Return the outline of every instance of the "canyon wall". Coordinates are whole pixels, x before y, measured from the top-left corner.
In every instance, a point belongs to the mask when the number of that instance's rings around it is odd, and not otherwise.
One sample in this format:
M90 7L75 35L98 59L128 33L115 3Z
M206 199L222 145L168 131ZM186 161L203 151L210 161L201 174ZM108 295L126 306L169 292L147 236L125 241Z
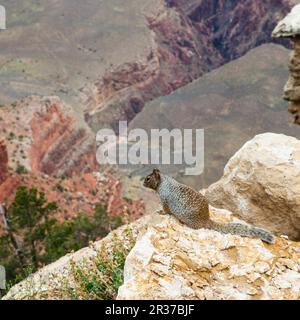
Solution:
M167 96L156 99L146 104L145 108L130 122L129 129L144 128L150 134L152 128L162 129L167 128L171 130L177 128L204 129L205 149L204 157L205 161L204 173L200 176L185 176L179 172L180 166L166 166L161 169L172 175L176 175L177 179L186 184L191 185L197 189L206 188L222 176L224 167L230 158L244 143L258 134L266 132L282 133L299 138L300 134L298 127L289 123L289 114L286 110L287 104L282 98L282 88L288 76L287 66L290 51L278 44L266 44L249 51L246 55L222 66ZM147 175L147 168L140 167L140 175Z
M88 123L95 131L103 126L111 125L117 132L117 120L132 120L143 108L146 102L160 96L167 95L182 86L198 78L205 73L243 55L251 49L264 43L274 41L271 37L271 32L278 21L290 10L291 2L282 0L273 1L269 0L264 2L251 0L245 1L209 1L197 0L193 1L169 0L165 2L161 1L154 10L145 14L151 34L151 49L147 56L143 56L138 60L121 65L114 69L110 70L94 84L86 86L82 91L82 97L85 107L85 118Z
M7 141L7 149L10 169L15 169L19 166L23 166L29 171L33 173L42 173L52 175L70 175L73 173L95 170L97 166L95 157L96 151L95 140L94 135L89 128L74 111L71 107L64 103L57 97L45 97L31 96L12 105L0 108L0 121L1 127L0 131L1 137Z

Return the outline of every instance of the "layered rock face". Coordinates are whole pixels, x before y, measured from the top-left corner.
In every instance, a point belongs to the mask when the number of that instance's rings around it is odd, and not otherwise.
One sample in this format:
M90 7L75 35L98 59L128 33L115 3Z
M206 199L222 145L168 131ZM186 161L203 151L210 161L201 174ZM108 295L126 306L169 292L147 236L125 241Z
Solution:
M118 299L161 299L165 300L182 299L219 300L300 299L300 252L297 244L281 238L276 239L275 245L265 245L260 240L222 234L217 232L203 229L195 231L180 224L172 217L160 217L160 222L148 228L147 232L139 239L127 258L124 273L125 279L124 284L119 290ZM224 212L211 208L211 212L221 221L231 220L228 212Z
M54 216L61 222L80 213L92 214L99 203L107 208L107 213L122 216L130 211L130 220L139 217L144 211L143 201L131 196L130 202L124 199L124 186L118 178L108 173L97 173L95 136L84 120L79 117L70 106L64 103L57 97L45 97L31 96L10 106L0 108L0 202L5 202L8 206L14 199L16 191L19 186L25 186L29 188L37 188L45 193L49 201L55 201L59 208ZM0 235L2 231L2 222L0 218Z
M117 124L119 120L132 120L143 108L146 102L156 97L169 94L178 88L198 78L214 66L218 66L220 59L210 44L206 46L198 40L196 31L186 16L174 8L167 8L163 2L157 2L156 8L146 13L147 24L151 32L150 44L151 48L146 56L142 56L134 62L129 62L118 66L114 69L109 71L93 85L89 85L82 90L82 97L85 107L85 118L88 124L95 130L105 125L111 125L117 132Z
M276 134L269 133L256 136L253 140L246 143L229 161L224 170L224 175L219 181L208 188L206 195L212 205L230 210L237 216L248 222L281 234L287 235L292 239L300 241L300 141L292 137Z
M109 124L117 131L117 121L122 120L132 120L144 107L145 103L158 97L166 95L198 78L205 73L243 55L251 49L264 43L272 41L270 34L276 23L284 14L290 10L291 5L289 1L279 0L258 1L250 0L242 2L234 0L228 1L220 0L216 1L198 0L189 1L170 0L158 2L155 7L145 13L149 29L151 30L150 49L147 54L141 56L133 62L129 62L110 69L93 84L85 86L82 91L82 99L85 106L85 118L89 125L95 130Z
M34 173L42 173L54 175L69 175L73 173L80 172L91 171L97 168L95 156L96 152L95 139L94 135L88 126L76 114L72 108L64 103L57 97L45 97L31 96L6 108L0 108L1 137L7 141L7 149L9 162L9 166L14 169L21 165Z
M294 119L295 123L300 124L300 5L296 5L288 15L281 21L279 23L273 32L273 36L277 38L290 38L294 44L292 54L291 53L289 68L290 72L290 76L285 86L284 91L284 98L290 102L289 107L289 111L294 115Z
M28 0L26 4L11 1L6 4L8 19L15 21L10 26L8 31L1 34L0 45L1 49L0 58L2 67L0 71L0 99L3 104L29 95L38 94L47 96L58 95L68 103L80 106L80 112L85 108L86 119L93 128L99 129L104 122L113 125L119 118L131 120L146 102L159 96L167 94L199 77L204 73L242 55L259 44L271 41L270 34L276 22L290 10L290 1L282 0L267 0L263 2L256 0L239 1L235 0L188 0L126 0L116 0L108 2L95 0L75 4L67 0L56 2ZM83 104L79 88L85 88L82 93ZM47 11L47 15L40 14Z
M210 42L221 58L223 63L241 56L254 47L272 41L271 36L271 31L282 14L288 11L292 4L291 1L273 0L267 0L262 2L250 0L241 1L235 0L216 0L212 1L200 0L184 1L186 0L167 0L170 6L175 7L184 12L188 17L198 32L199 39L205 35L210 38Z
M106 192L117 182L107 176L107 185L98 184L96 177L90 173L98 168L95 157L96 150L94 134L82 119L81 120L71 107L64 103L57 97L44 97L32 96L0 109L0 140L6 141L0 143L0 202L4 201L8 205L13 201L16 191L19 186L33 187L45 192L50 201L56 201L59 207L57 218L61 221L82 212L93 212L95 205L101 201L106 205L110 200ZM0 234L2 222L0 220Z

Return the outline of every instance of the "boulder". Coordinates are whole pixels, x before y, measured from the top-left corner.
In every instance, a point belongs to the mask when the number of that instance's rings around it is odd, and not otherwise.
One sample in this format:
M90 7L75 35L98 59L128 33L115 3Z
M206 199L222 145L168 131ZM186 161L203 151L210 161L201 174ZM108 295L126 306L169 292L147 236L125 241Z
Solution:
M295 240L300 240L300 141L295 138L279 134L268 133L257 136L242 147L229 161L225 168L223 177L217 182L209 187L205 194L211 204L218 207L230 210L237 216L247 222L259 227L267 228L271 231L286 235Z
M272 34L273 37L294 37L298 35L300 35L300 4L299 4L295 6L294 6L289 14L282 20L278 23Z
M300 250L299 245L283 238L277 238L274 245L268 245L257 239L243 238L239 236L227 235L214 231L204 229L193 230L181 224L171 216L161 216L158 223L149 227L147 231L138 241L126 259L124 275L125 282L119 289L117 299L123 300L136 299L164 299L169 300L180 299L223 299L249 300L254 299L300 299ZM228 211L211 208L214 218L224 222L232 219Z

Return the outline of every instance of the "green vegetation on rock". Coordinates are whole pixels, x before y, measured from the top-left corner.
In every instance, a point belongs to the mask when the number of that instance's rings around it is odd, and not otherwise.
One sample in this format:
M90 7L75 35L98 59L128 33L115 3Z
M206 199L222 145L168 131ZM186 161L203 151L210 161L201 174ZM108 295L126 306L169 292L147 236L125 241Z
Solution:
M95 212L89 216L83 213L60 224L52 215L59 209L55 202L48 202L45 194L34 188L18 187L14 202L8 207L6 220L7 224L6 232L0 238L0 258L1 264L6 268L8 284L7 290L40 268L56 260L70 252L78 250L89 245L89 243L99 238L105 237L110 231L120 226L123 222L120 217L112 217L108 215L105 207L100 204L96 206ZM116 260L113 261L122 267L122 265ZM117 275L113 275L115 280Z

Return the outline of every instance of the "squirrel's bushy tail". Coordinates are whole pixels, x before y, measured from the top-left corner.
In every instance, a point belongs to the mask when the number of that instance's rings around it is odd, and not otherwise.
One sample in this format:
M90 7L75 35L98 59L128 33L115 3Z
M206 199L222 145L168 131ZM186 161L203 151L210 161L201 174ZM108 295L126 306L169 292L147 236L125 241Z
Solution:
M228 234L239 235L244 237L259 238L264 241L271 244L274 243L274 236L269 232L263 229L254 227L239 223L220 223L210 220L209 221L206 227L213 230Z

